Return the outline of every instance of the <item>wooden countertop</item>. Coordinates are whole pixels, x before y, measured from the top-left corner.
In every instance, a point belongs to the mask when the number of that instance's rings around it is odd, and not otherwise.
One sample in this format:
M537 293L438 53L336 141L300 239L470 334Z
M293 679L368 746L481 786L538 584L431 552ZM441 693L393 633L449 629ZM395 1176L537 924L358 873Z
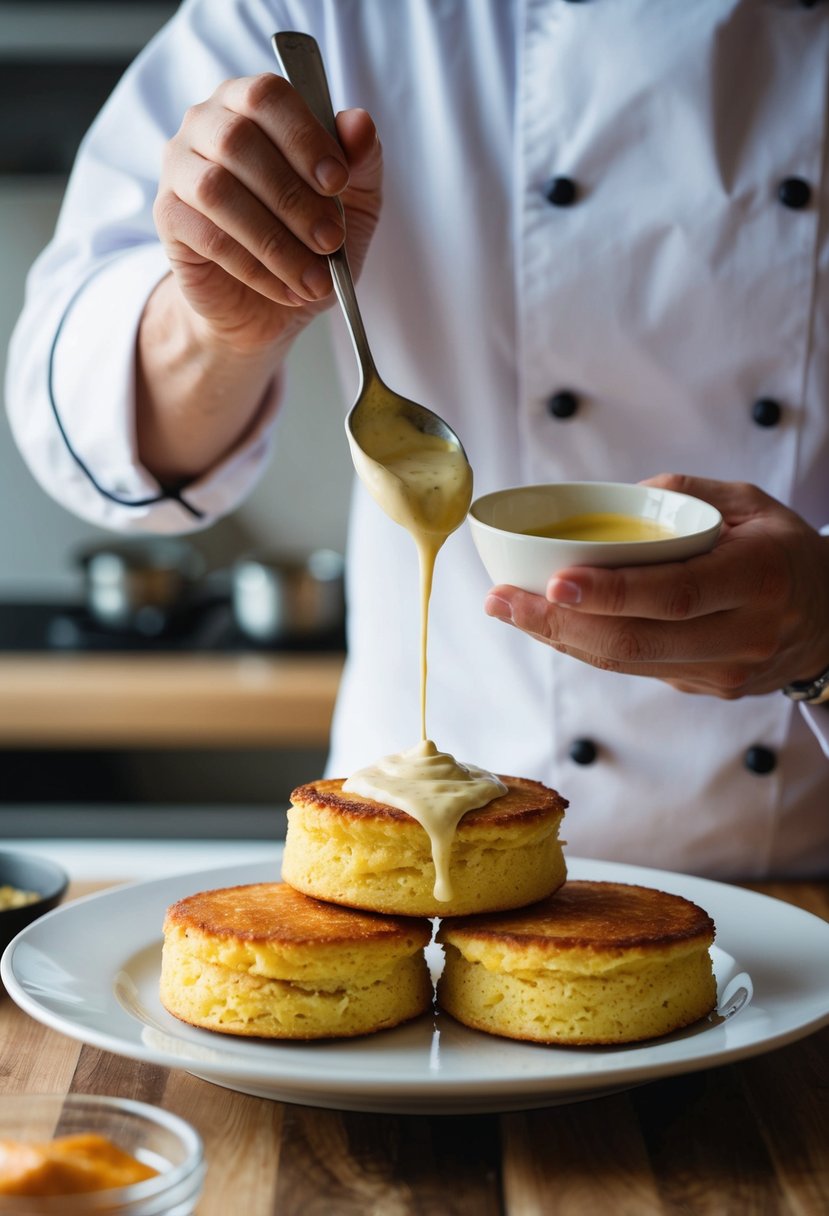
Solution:
M588 1216L607 1212L619 1216L820 1216L829 1209L829 1026L801 1041L753 1059L647 1085L617 1095L541 1110L508 1114L440 1117L357 1114L286 1105L228 1091L181 1072L132 1062L74 1042L34 1022L0 994L0 1093L55 1091L115 1094L157 1103L187 1118L204 1138L209 1173L198 1216L272 1216L528 1216ZM829 882L752 885L759 890L829 919ZM76 885L70 895L93 889Z
M113 748L148 747L327 746L332 713L343 664L342 654L275 654L192 655L151 653L78 655L74 654L22 654L0 656L0 747Z

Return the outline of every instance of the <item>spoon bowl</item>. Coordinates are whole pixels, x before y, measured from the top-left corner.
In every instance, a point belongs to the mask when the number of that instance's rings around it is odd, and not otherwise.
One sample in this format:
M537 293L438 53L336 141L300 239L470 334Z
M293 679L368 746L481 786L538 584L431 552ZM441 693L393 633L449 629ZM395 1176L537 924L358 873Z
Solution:
M463 452L463 445L455 432L438 414L424 406L402 396L391 390L376 373L373 378L361 384L356 400L345 420L345 426L349 441L362 447L358 436L363 426L367 424L372 414L376 411L395 413L423 434L432 435L456 446Z

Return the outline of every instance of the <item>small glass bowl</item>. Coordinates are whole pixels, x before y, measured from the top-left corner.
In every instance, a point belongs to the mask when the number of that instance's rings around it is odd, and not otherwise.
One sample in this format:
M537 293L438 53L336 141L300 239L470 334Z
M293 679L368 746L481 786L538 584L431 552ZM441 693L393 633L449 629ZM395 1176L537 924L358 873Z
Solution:
M152 1216L191 1216L203 1187L205 1165L201 1138L186 1121L169 1112L134 1100L105 1096L43 1094L39 1095L3 1095L0 1099L0 1139L42 1142L60 1136L92 1132L105 1136L121 1149L159 1171L157 1176L130 1186L63 1196L17 1196L0 1194L0 1216Z

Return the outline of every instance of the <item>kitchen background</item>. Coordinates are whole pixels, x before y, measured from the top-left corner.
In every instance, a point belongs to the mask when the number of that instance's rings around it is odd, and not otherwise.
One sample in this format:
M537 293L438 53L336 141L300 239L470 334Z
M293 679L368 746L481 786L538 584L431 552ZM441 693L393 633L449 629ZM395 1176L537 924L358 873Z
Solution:
M251 498L232 517L189 539L204 567L191 609L168 620L156 613L115 629L92 618L87 606L89 571L80 562L82 552L120 540L77 519L53 503L33 481L12 441L4 409L0 416L0 837L119 835L270 837L284 829L284 808L293 785L318 775L325 756L324 730L309 729L298 743L262 726L269 704L261 689L279 685L281 662L293 663L293 678L302 684L304 661L338 664L342 648L342 622L329 619L316 630L310 620L291 638L261 636L267 622L246 622L255 635L246 634L232 609L230 569L244 553L269 558L309 554L320 549L342 553L352 470L342 427L343 402L335 379L326 324L317 322L292 354L280 443L271 466ZM173 12L177 4L128 0L25 0L0 2L0 384L4 383L6 347L22 303L26 271L52 233L77 143L129 61ZM236 723L225 743L220 730L201 744L172 736L147 742L141 722L133 741L125 729L114 743L93 726L84 738L91 686L81 678L89 663L123 653L128 662L113 679L124 683L103 692L103 717L112 695L129 701L129 681L139 659L152 654L160 700L167 680L178 680L176 663L193 661L206 682L213 664L234 686ZM307 478L295 453L315 444L315 477ZM71 741L64 746L54 720L62 715L74 722ZM268 571L247 570L248 586L262 590ZM157 713L151 696L143 712ZM245 687L259 700L245 703ZM78 714L71 711L76 686Z

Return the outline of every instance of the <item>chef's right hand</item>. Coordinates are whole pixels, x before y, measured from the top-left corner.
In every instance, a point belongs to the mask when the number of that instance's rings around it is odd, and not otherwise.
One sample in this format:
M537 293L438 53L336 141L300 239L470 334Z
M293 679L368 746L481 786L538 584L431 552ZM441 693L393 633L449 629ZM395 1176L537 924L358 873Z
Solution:
M313 316L333 302L330 273L324 255L342 245L344 231L334 197L339 194L345 210L349 262L358 274L379 214L381 200L382 152L373 122L365 110L342 111L336 119L340 145L325 131L293 88L280 76L264 74L223 82L208 100L189 109L177 134L167 143L154 211L156 226L181 294L205 338L242 352L260 352L302 328Z

